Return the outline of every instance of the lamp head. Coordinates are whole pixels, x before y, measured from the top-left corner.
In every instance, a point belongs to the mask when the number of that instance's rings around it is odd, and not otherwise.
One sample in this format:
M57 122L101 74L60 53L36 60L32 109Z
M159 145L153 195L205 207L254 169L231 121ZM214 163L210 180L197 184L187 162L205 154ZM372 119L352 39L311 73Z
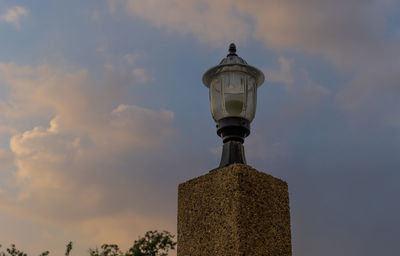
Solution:
M204 73L202 80L205 86L210 89L210 104L212 116L216 122L227 117L241 117L251 122L254 118L256 109L257 93L257 89L264 81L264 74L256 68L247 64L247 62L236 54L236 46L232 43L229 47L229 53L220 63L220 64L211 68Z

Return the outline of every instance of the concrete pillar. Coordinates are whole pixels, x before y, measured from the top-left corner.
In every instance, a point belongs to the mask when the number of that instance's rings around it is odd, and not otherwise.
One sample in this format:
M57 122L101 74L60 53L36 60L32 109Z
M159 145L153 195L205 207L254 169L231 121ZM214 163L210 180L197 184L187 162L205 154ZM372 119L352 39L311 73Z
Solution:
M291 256L291 243L289 197L287 183L281 180L242 164L234 164L180 184L178 190L178 243L177 256Z

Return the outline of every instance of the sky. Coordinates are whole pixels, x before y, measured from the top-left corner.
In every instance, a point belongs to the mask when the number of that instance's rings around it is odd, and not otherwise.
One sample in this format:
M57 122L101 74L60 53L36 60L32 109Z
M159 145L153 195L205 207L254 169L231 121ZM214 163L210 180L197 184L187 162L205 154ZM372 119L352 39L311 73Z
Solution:
M73 255L87 255L87 250L105 243L118 243L124 250L148 230L169 230L176 235L177 185L187 180L207 173L219 164L222 143L215 131L215 124L210 114L208 90L201 82L202 74L226 56L229 44L235 42L239 56L265 73L266 81L258 90L257 113L245 145L247 163L255 168L289 182L293 255L301 256L355 256L396 255L400 234L400 185L400 9L398 0L262 0L235 1L221 0L150 0L24 1L0 0L0 244L7 246L13 243L33 255L49 249L52 255L62 255L68 242L74 242Z

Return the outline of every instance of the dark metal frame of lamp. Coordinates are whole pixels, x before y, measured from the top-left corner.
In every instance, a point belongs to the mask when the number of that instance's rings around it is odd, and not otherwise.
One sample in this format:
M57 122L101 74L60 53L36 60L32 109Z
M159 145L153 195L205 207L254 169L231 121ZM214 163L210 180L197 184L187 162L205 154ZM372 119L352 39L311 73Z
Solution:
M245 139L250 133L250 121L241 117L226 117L217 121L217 133L222 139L224 144L223 147L220 164L218 168L213 170L225 167L231 164L237 163L246 164L245 152L243 144ZM204 74L202 79L204 84L209 88L211 82L215 75L220 73L227 69L234 68L239 72L244 72L244 71L254 77L256 81L257 89L264 81L264 74L256 68L249 65L241 58L236 55L236 46L232 43L229 47L229 53L226 58L227 59L222 60L220 64L207 70ZM234 57L240 62L229 63Z

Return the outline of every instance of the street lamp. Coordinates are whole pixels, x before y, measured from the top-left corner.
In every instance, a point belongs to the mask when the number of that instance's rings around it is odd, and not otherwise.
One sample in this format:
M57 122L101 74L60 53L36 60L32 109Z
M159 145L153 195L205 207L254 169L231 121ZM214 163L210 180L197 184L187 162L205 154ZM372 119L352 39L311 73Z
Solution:
M256 68L247 64L248 63L236 54L236 47L232 42L229 47L229 54L216 66L211 68L204 73L202 80L205 86L209 88L210 96L210 105L212 116L217 124L217 133L222 139L224 144L219 169L234 163L239 163L246 164L244 149L243 144L245 139L250 133L250 122L254 119L256 108L257 89L264 81L264 74Z

